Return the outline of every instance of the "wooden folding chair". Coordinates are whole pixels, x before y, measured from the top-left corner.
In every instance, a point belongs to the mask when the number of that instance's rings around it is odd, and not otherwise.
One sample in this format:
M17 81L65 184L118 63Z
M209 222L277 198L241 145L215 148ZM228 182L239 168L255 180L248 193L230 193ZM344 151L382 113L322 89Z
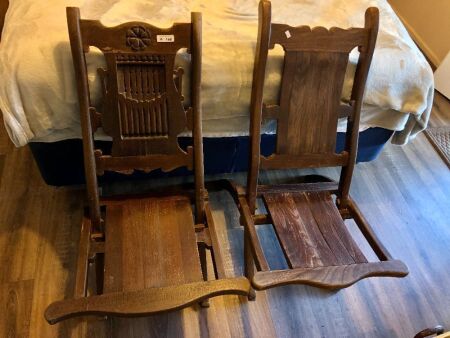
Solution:
M192 23L178 23L167 29L161 29L145 23L132 22L109 28L102 25L99 21L81 20L78 8L67 8L68 27L78 87L89 208L89 212L83 219L76 274L74 298L53 303L46 309L45 318L52 324L69 317L94 314L98 315L137 316L178 309L206 300L210 297L227 294L248 295L250 284L245 277L228 279L224 278L224 269L221 265L219 242L204 186L200 94L201 60L201 13L192 13ZM96 177L106 171L131 172L135 169L149 171L159 168L167 172L182 166L195 170L194 189L167 189L147 195L100 198ZM99 48L105 56L106 69L100 69L104 96L102 113L91 107L85 57L91 45ZM175 55L182 48L186 48L191 55L190 107L186 109L183 104L182 84L183 68L174 69ZM112 149L110 155L94 148L93 134L100 126L112 139ZM87 295L88 264L95 264L97 294ZM176 137L185 130L192 130L194 146L182 151ZM216 279L207 282L206 248L211 249Z
M365 15L365 27L348 29L316 27L312 29L307 26L292 27L284 24L271 24L271 5L269 1L261 0L259 7L259 28L253 79L250 134L251 139L250 164L246 190L237 188L238 202L245 231L245 272L255 289L260 290L287 284L306 284L329 289L344 288L363 278L374 276L404 277L409 273L402 261L394 260L381 243L349 195L349 190L356 158L360 112L365 85L374 49L378 28L378 8L369 8ZM274 185L258 185L258 176L260 169L311 168L342 166L339 183L323 177L306 183ZM278 104L263 104L263 89L268 52L276 44L282 45L285 53L279 100ZM272 224L285 257L288 269L272 271L266 259L255 229L255 224ZM277 121L277 140L275 153L267 157L260 155L261 125L263 119ZM348 104L341 103L341 94L350 51L357 46L360 53L350 100ZM351 236L343 221L350 218L354 220L380 261L369 262ZM347 132L344 152L336 153L337 122L339 117L347 117ZM261 197L268 214L255 214L256 202Z

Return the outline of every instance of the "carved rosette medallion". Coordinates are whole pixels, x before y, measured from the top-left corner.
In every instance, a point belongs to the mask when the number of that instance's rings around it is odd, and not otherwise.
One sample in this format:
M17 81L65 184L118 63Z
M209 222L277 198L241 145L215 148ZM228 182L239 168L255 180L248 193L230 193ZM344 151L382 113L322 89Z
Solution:
M126 42L127 46L128 46L135 51L139 51L143 50L149 45L151 41L150 38L151 34L148 30L141 26L134 26L129 29L126 34Z

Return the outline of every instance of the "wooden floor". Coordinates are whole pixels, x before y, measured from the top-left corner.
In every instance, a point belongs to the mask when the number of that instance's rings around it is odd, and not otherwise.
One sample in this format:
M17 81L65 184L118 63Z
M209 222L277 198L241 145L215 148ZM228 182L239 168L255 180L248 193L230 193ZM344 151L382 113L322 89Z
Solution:
M437 91L435 91L433 110L431 116L429 124L430 127L437 127L450 125L450 103L448 99Z
M73 275L83 199L83 191L78 188L51 188L43 183L28 148L14 149L3 132L0 140L0 337L177 337L411 337L422 329L440 324L450 329L450 172L422 133L405 147L388 145L376 161L357 165L351 192L379 236L395 258L403 260L410 268L410 275L404 279L376 278L362 281L347 289L335 293L304 286L289 286L258 293L255 302L231 296L213 298L210 309L189 308L179 312L139 319L118 319L106 321L97 319L71 320L55 326L47 325L42 314L47 304L71 295L73 284ZM213 192L211 196L215 217L223 239L226 269L229 276L242 275L243 263L242 230L238 224L238 214L228 194ZM281 263L281 249L275 245L273 230L262 227L258 230L267 249L270 264L276 266ZM450 103L438 96L436 110L440 117L432 120L434 125L450 121ZM299 174L296 170L284 173L274 172L263 177L265 181L275 182L292 180ZM327 169L324 174L336 176L337 170ZM233 177L243 183L246 175L240 174Z

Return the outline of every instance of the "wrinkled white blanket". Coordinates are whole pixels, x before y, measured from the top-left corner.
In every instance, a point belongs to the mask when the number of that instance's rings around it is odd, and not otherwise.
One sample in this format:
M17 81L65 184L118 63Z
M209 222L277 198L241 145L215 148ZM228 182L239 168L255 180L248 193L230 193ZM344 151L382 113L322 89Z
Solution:
M112 26L127 21L146 21L165 28L175 22L190 21L190 11L199 11L203 13L203 56L202 87L204 130L205 136L224 136L243 135L248 133L248 114L257 28L257 0L56 0L46 1L24 0L11 0L0 46L0 106L9 135L17 147L31 141L51 142L64 139L80 137L80 132L75 82L68 37L65 10L65 6L79 6L83 18L100 19L104 25ZM378 6L381 16L380 29L375 53L367 85L361 121L361 129L377 126L397 131L393 142L403 144L425 127L429 117L433 96L433 78L431 69L386 0L272 0L273 21L297 25L350 27L363 25L365 9L370 6ZM276 97L282 63L281 50L275 50L269 61L266 85L267 101ZM102 64L101 53L93 51L88 57L89 76L93 89L91 94L94 104L98 104L100 93L95 69ZM345 81L344 95L349 92L351 82ZM353 67L358 54L352 53L351 62ZM341 120L340 130L345 126Z

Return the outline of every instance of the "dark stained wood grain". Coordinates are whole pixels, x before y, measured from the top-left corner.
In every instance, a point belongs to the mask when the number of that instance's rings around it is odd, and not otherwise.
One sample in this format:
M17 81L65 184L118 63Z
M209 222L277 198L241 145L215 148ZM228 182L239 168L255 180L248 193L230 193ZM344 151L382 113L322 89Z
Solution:
M377 7L366 9L364 28L352 28L348 29L300 26L296 27L271 23L271 2L266 0L261 0L259 4L259 27L253 79L250 121L250 146L246 196L241 196L235 188L235 195L244 225L245 275L260 289L285 284L307 284L330 289L347 287L360 279L376 275L404 277L409 272L403 264L381 264L392 261L391 255L378 240L368 223L351 200L349 191L356 158L361 105L366 81L377 37L379 16ZM332 182L306 184L301 182L292 184L292 188L282 186L258 185L259 169L321 168L341 166L341 176L337 186ZM263 103L263 92L268 51L274 48L275 44L280 44L285 52L283 69L278 102L270 104ZM290 269L280 270L275 276L269 268L256 229L255 224L271 223ZM277 120L277 140L275 152L266 158L260 154L261 123L263 118ZM368 263L367 259L348 231L343 219L353 217L367 242L377 255L381 262ZM342 89L350 53L356 46L360 52L351 95L347 104L341 103ZM346 143L343 152L336 153L337 122L340 117L347 117ZM255 214L258 196L262 198L268 213ZM260 270L264 271L264 287L254 282ZM259 271L255 274L251 260L251 254ZM282 284L270 278L275 279L282 275ZM292 271L300 272L301 277L296 276ZM260 261L267 264L262 270ZM306 272L297 269L311 269Z
M206 208L208 195L204 185L200 87L201 79L201 61L202 25L200 13L191 13L191 23L174 24L170 29L161 29L145 23L131 22L114 27L105 27L99 21L81 20L79 8L69 7L67 13L70 40L77 80L89 206L89 219L83 221L76 275L74 298L52 303L47 307L46 318L50 325L67 318L93 314L101 315L142 316L184 308L199 300L202 306L208 306L208 298L222 294L249 295L250 282L244 278L226 280L220 252L220 244L210 210ZM187 185L181 195L170 195L175 189L166 189L161 193L150 193L148 197L137 195L108 198L100 203L97 176L108 170L128 174L136 170L150 171L156 169L169 171L182 166L194 171L194 187ZM85 54L91 45L97 47L103 52L107 68L99 70L103 95L103 111L97 111L90 103ZM186 48L191 55L191 107L184 108L182 92L184 70L174 66L175 55L180 48ZM93 133L99 126L113 139L111 154L105 154L94 148ZM187 129L192 131L194 144L183 151L178 144L178 134ZM208 282L207 249L211 249L216 280ZM157 39L159 34L172 35L173 42L160 43ZM89 278L88 265L92 266L95 279ZM95 282L95 289L92 293L87 289Z
M0 2L0 41L1 39L1 35L4 25L5 17L7 10L9 6L9 1L7 0L3 0L1 1Z
M185 197L148 198L130 201L124 200L120 205L108 206L106 212L105 283L105 292L134 291L154 287L160 287L201 281L202 277L190 201Z
M281 44L286 51L299 51L310 50L318 52L323 52L348 53L356 46L364 45L367 41L367 29L363 28L352 28L347 30L337 27L333 27L329 30L323 27L316 27L302 26L294 27L283 24L272 24L270 40L270 48L274 48L274 44Z
M355 263L363 263L367 261L347 231L344 223L338 209L332 199L330 194L325 192L321 193L309 192L301 196L293 196L297 203L297 205L308 206L317 222L320 229L330 247L331 247L335 253L340 253L344 256L349 255Z
M80 30L84 52L88 51L90 46L98 47L104 54L107 67L100 70L104 94L103 111L99 113L101 126L105 132L113 138L112 156L116 157L116 161L127 161L122 156L136 156L153 154L180 155L186 154L178 145L177 136L187 128L187 111L195 108L194 116L198 114L198 105L184 109L181 90L183 70L179 68L175 69L175 55L179 49L184 48L190 50L201 41L194 40L193 23L179 23L168 29L161 29L145 23L131 22L115 27L105 27L99 21L79 20ZM175 41L168 43L157 42L157 36L162 35L173 35ZM193 64L201 64L195 58L199 58L199 53L195 53ZM192 84L198 83L201 78L197 76ZM198 21L201 17L196 17L193 21ZM196 95L197 88L191 94Z
M277 169L300 168L332 167L345 165L348 161L349 156L347 152L344 151L339 154L310 154L292 155L275 153L267 157L261 156L261 169Z
M259 243L258 236L256 231L254 225L253 219L248 206L245 200L242 196L239 200L240 204L240 209L243 216L244 226L248 234L250 241L248 247L252 252L255 259L255 263L260 270L268 270L269 268L268 264L261 247Z
M251 214L255 213L256 201L256 195L260 162L260 131L262 119L263 100L262 102L266 66L267 62L269 47L269 41L268 37L270 33L271 27L270 23L271 19L271 3L268 1L260 1L258 9L258 36L255 53L250 108L250 133L249 166L247 176L247 187L246 191Z
M408 270L404 263L398 260L369 263L362 263L347 265L332 266L311 268L299 268L287 270L274 270L261 272L257 272L253 278L252 285L259 290L263 290L271 287L292 284L304 284L331 289L339 289L347 287L353 284L363 278L380 276L403 277L408 274Z
M207 223L213 225L208 228L210 234L210 238L211 242L213 248L212 257L214 261L215 274L217 275L217 278L226 278L225 266L223 262L223 256L221 252L221 248L218 234L214 226L214 220L211 209L209 203L205 203L205 216Z
M78 189L48 187L42 180L28 148L8 147L0 182L0 261L0 274L2 281L34 279L33 291L20 301L32 302L31 316L23 320L29 327L30 337L68 337L71 331L76 331L75 337L190 337L194 336L211 337L288 337L305 336L412 337L424 328L440 323L446 328L450 327L450 304L447 296L448 274L442 267L449 264L446 253L450 239L448 230L450 173L421 133L404 148L388 144L377 161L356 165L351 193L369 222L376 225L374 229L380 239L396 257L401 258L410 268L410 275L402 280L374 278L357 284L351 288L333 294L302 286L279 288L259 293L257 302L243 302L235 297L217 297L210 300L211 306L206 312L188 308L181 312L113 322L111 332L107 333L104 327L111 322L73 320L51 326L46 323L42 314L50 301L72 295L76 250L73 244L78 241L82 210L81 206L82 194ZM210 200L215 207L214 218L225 235L225 262L228 271L241 273L243 262L240 229L236 229L238 214L221 194L211 193ZM284 172L272 172L261 175L267 184L278 183L281 178L292 180L305 171L292 170ZM439 108L448 120L450 111L444 100ZM3 317L1 328L12 326L12 317ZM324 169L327 175L338 178L339 173L334 168ZM266 243L272 243L268 232L259 233ZM233 178L244 184L245 175L235 174ZM138 189L141 183L132 183ZM442 120L434 120L437 125Z
M26 280L9 283L0 284L0 310L2 314L0 318L0 337L26 337L30 336L30 324L33 295L33 290L34 284L33 280Z
M83 42L81 34L80 15L78 8L72 8L67 10L67 15L69 35L70 42L77 85L77 89L80 113L80 118L83 146L83 155L85 172L86 186L90 215L94 227L100 229L102 221L101 218L97 185L96 168L94 153L93 132L91 120L90 99L86 62L83 50Z
M99 175L103 175L105 171L110 170L123 173L129 173L135 170L141 170L145 172L149 172L156 169L160 169L165 172L171 171L179 167L186 167L191 171L193 167L193 154L192 147L189 147L186 153L182 153L174 155L159 154L155 155L139 156L118 157L106 155L105 156L98 152L96 152L97 165L96 166L96 173Z
M104 27L99 20L82 20L82 29L81 33L84 37L84 49L87 50L91 46L95 46L104 51L114 51L126 53L131 51L142 52L144 51L155 54L169 54L175 52L184 47L190 46L191 40L191 23L174 23L170 28L160 28L144 22L129 22L113 27ZM157 35L175 35L173 43L157 43ZM130 34L130 30L134 29L137 26L147 33L145 37L138 34ZM135 41L144 43L136 46Z
M287 51L285 55L280 98L280 111L284 114L277 119L277 153L292 155L309 154L333 154L335 150L338 115L344 78L348 61L348 53L312 52L297 52Z
M329 245L331 246L334 244L333 239L328 245L326 238L327 232L323 234L307 205L307 201L304 195L285 193L279 194L264 194L263 198L269 212L276 232L289 264L291 268L337 265L342 261L343 264L348 263L348 259L344 259L340 260L341 256L336 257ZM302 206L306 203L306 209Z
M365 29L367 33L367 39L366 43L359 45L358 49L360 53L358 63L356 68L350 100L355 113L347 118L347 124L345 148L349 151L349 160L347 165L343 167L341 171L339 196L341 205L344 206L348 199L353 172L356 161L359 133L360 112L361 110L366 83L374 51L378 33L379 23L379 13L377 8L367 8L365 15Z
M328 182L306 183L289 184L269 185L258 185L258 194L271 193L277 193L295 191L305 191L303 192L312 191L332 191L337 190L338 186L336 182L332 181Z
M423 338L432 336L436 335L440 335L444 333L444 329L442 326L438 325L433 328L428 328L421 331L414 336L414 338ZM445 336L448 336L448 332L446 335L442 336L441 337L441 338L445 338Z
M86 297L53 303L46 311L45 316L50 323L54 324L61 320L76 316L82 315L105 314L119 316L139 316L179 309L208 298L220 295L232 294L248 295L249 283L245 277L240 278L225 279L203 282L205 281L174 286L158 288L149 288L142 290L123 292L116 292L90 297Z
M134 22L126 23L116 27L105 27L98 21L80 19L78 8L68 8L67 12L72 51L76 73L80 105L80 113L85 142L85 154L90 195L95 195L96 182L91 169L97 165L97 173L101 174L106 170L127 172L124 168L128 165L138 169L151 171L160 167L167 171L182 166L192 169L194 157L199 158L198 167L202 162L201 153L198 149L186 152L178 146L177 136L186 129L193 130L194 148L199 145L201 130L200 94L201 44L201 15L192 14L192 23L178 23L167 29L161 29L145 23ZM103 101L102 111L96 111L89 102L89 88L87 79L85 55L90 46L98 47L103 52L107 68L99 70L102 85ZM180 47L192 52L192 82L188 84L191 88L191 107L184 107L181 92L183 69L175 68L175 56ZM111 154L102 154L98 149L93 160L92 132L100 126L113 140ZM174 41L170 43L156 42L159 34L173 35ZM95 213L98 206L94 198L91 204L92 213L99 219ZM157 157L146 160L142 157L152 155ZM188 114L193 125L188 126ZM203 213L197 211L197 218ZM93 222L100 223L100 219Z
M254 213L259 169L306 168L328 166L343 166L339 195L342 201L346 201L353 171L357 147L359 118L363 94L378 31L378 11L375 7L367 9L364 28L352 28L348 29L316 27L312 29L307 26L292 27L287 25L271 23L271 2L266 0L261 0L259 7L259 28L254 67L250 115L250 129L251 143L249 157L249 169L247 183L247 195L250 211ZM285 53L279 100L276 104L264 104L263 99L263 91L268 51L277 44L282 44ZM263 119L277 119L277 143L275 153L268 157L261 157L260 152L260 143L261 123ZM347 66L349 53L355 46L359 49L360 55L349 105L342 105L341 98L343 81ZM347 138L344 151L340 154L335 154L336 130L338 117L347 116Z
M201 13L192 13L192 20L191 51L192 55L191 80L191 107L187 111L194 115L192 119L192 131L193 141L198 147L194 154L195 175L194 179L195 189L195 216L196 222L204 222L205 214L205 204L206 192L204 184L204 170L202 134L202 125L201 92L202 37L202 18Z
M90 257L91 241L91 235L92 223L89 217L83 217L80 234L79 247L78 252L76 272L74 291L74 298L82 297L86 296L87 287L88 261Z
M73 319L53 325L48 324L42 315L50 302L73 295L77 249L83 212L83 190L71 187L56 188L45 185L29 149L11 147L6 154L0 185L0 274L2 285L29 280L33 281L33 291L19 298L19 306L24 308L31 304L31 315L21 317L28 326L29 337L104 337L152 338L157 337L309 337L313 336L382 337L411 337L425 328L441 324L446 328L450 327L450 300L447 296L450 275L442 267L450 264L447 253L450 234L448 226L450 197L447 192L450 186L450 172L422 133L403 148L388 143L377 160L356 165L351 191L354 199L381 242L398 258L407 263L410 273L406 278L369 278L341 291L332 293L302 285L283 287L257 292L256 302L248 302L235 296L211 297L209 309L192 307L179 311L147 317L100 320ZM227 193L211 190L209 195L213 216L221 243L223 261L228 277L242 274L244 262L243 252L242 228L239 224L239 213ZM275 263L284 260L275 235L265 226L256 226L269 262L276 268L282 268ZM268 171L261 175L261 183L268 185L295 181L299 175L319 172L315 170ZM166 180L123 183L115 189L120 192L163 183L171 185L180 181L174 178ZM339 171L333 167L318 171L334 179L339 179ZM13 325L13 316L2 316L0 331ZM238 173L231 176L238 183L245 184L246 173ZM439 108L443 115L450 117L450 109L442 101ZM10 284L9 288L17 288L17 284Z

